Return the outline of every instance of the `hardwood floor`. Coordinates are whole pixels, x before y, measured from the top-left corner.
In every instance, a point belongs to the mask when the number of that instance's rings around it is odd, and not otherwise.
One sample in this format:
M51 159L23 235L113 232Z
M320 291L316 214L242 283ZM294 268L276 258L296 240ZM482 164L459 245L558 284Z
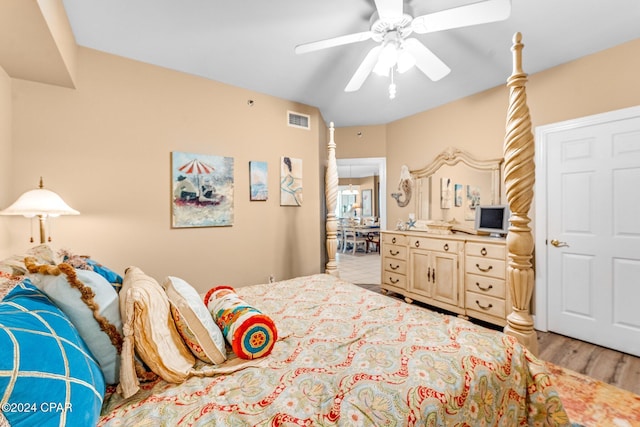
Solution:
M640 358L613 350L553 333L538 331L539 357L544 360L615 386L622 389L627 390L640 395Z
M539 357L544 360L634 393L640 395L640 357L636 357L609 349L549 332L542 332L538 331ZM380 259L378 254L359 254L353 255L339 253L338 260L341 277L350 282L359 284L375 292L380 292Z

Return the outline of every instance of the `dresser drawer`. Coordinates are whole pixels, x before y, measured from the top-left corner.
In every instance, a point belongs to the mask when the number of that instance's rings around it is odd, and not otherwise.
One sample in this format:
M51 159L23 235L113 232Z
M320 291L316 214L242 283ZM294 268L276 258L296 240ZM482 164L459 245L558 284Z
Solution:
M501 318L505 318L505 309L506 305L505 300L485 295L481 295L474 292L467 291L465 296L466 300L465 305L467 310L471 310L488 315Z
M466 255L472 256L497 259L504 260L506 259L506 245L501 245L489 244L473 242L468 242L466 245Z
M468 256L465 259L466 272L479 275L493 277L501 279L505 279L506 273L506 263L504 260L490 259L478 257Z
M460 242L454 241L435 239L434 238L418 237L411 236L409 239L409 248L415 248L436 251L452 253L457 253L459 248Z
M406 275L406 261L398 259L392 257L384 256L382 263L384 270L394 273Z
M465 282L467 291L471 291L483 295L487 295L502 299L506 299L506 283L504 279L501 279L467 273Z
M407 250L406 246L400 246L384 244L382 247L382 251L381 255L386 258L389 257L405 260L407 259Z
M403 235L395 234L391 234L383 233L382 236L382 243L386 244L397 245L406 245L407 240L407 236Z
M383 284L387 284L397 288L407 289L406 276L398 273L390 272L385 270L383 273L383 277L382 280Z

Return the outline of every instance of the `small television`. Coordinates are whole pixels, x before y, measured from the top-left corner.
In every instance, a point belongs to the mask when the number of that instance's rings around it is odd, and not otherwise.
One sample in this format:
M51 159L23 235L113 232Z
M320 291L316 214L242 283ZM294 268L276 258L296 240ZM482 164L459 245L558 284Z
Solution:
M490 236L495 237L501 237L508 233L510 212L508 205L481 205L475 207L475 231L482 233L489 233Z

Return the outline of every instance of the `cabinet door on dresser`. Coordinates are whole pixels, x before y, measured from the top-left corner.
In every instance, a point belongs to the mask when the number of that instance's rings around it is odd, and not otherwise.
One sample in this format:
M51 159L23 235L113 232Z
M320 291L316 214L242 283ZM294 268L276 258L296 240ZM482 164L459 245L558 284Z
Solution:
M506 285L506 247L504 241L494 243L486 242L467 242L465 264L466 271L465 284L466 291L465 298L465 306L469 316L500 325L506 324L506 317L511 306Z
M407 280L406 276L407 266L407 257L406 236L393 234L382 233L381 244L382 242L381 253L381 258L382 288L401 293L407 289Z
M459 242L422 237L409 237L409 262L411 266L411 276L409 282L409 290L415 299L430 304L453 310L459 301L458 283L458 256Z

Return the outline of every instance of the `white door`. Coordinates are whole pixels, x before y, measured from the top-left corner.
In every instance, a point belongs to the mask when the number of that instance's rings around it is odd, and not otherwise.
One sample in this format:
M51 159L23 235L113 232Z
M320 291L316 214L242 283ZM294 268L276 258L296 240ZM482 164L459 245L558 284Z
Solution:
M556 129L545 127L543 146L546 175L546 246L537 249L546 251L546 288L549 330L603 346L640 356L640 109L628 109L562 124Z

